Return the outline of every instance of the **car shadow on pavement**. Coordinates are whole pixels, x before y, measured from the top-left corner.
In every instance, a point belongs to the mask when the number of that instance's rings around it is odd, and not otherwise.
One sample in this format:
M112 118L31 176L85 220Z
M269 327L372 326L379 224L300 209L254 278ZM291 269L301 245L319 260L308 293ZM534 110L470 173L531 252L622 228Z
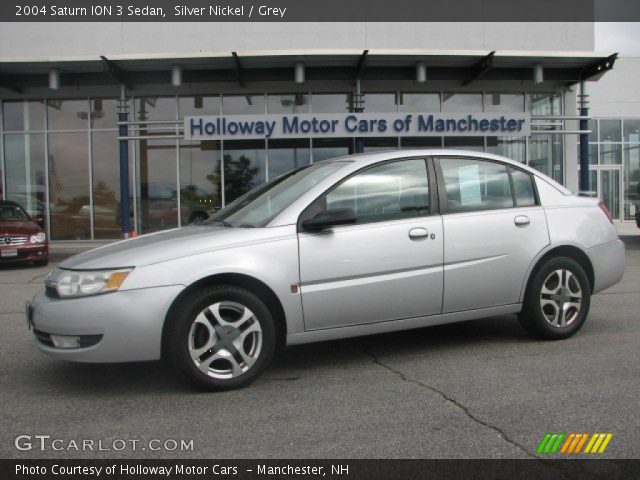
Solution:
M272 364L252 388L264 387L272 382L294 381L309 374L316 374L320 371L328 372L333 368L358 368L362 363L371 361L367 352L373 351L377 354L397 354L405 357L437 355L456 350L463 351L473 346L520 344L533 342L520 327L515 316L511 315L445 325L289 347L277 353ZM130 395L137 392L141 394L198 392L178 379L164 362L152 362L101 364L84 364L52 360L46 367L40 366L34 374L53 391L86 395Z
M351 357L362 359L363 353L374 351L383 354L396 354L405 356L420 355L425 356L458 350L463 351L472 346L495 344L518 344L534 342L519 325L515 315L502 316L462 322L346 339L288 347L277 355L271 367L284 376L288 365L327 365L347 361Z

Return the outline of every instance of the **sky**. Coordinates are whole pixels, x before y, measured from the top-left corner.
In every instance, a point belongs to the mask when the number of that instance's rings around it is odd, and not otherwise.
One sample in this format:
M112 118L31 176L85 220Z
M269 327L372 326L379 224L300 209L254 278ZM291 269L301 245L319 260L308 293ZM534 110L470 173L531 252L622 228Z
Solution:
M595 24L595 50L599 52L616 52L626 55L640 56L640 23L633 23L621 22L609 23L599 22Z

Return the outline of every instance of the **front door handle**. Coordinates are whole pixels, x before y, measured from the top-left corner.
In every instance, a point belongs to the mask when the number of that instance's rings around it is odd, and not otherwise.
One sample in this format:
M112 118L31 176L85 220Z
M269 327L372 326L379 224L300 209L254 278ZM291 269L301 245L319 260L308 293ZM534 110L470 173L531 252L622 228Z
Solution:
M412 228L409 232L409 238L413 240L417 240L425 238L429 235L427 229L420 227L416 227L418 228Z
M530 218L524 215L519 215L514 218L514 224L519 227L525 227L529 225L530 223Z

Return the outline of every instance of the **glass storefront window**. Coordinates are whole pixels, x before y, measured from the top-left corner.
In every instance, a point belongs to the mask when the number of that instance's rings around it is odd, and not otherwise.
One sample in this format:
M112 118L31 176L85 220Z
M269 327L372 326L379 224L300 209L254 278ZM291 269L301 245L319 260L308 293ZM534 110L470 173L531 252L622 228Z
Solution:
M313 150L313 161L315 162L332 158L345 156L354 150L353 139L349 138L312 138Z
M353 108L351 94L312 94L312 112L317 113L335 113L352 112Z
M600 145L600 165L613 164L622 164L622 144L611 144L605 143Z
M486 93L484 101L484 110L488 112L520 112L524 111L524 94L518 93L513 94L495 93Z
M2 120L3 118L3 127L5 131L31 131L44 129L44 101L5 101L3 104Z
M597 120L593 119L592 120L588 120L588 129L591 133L588 134L588 141L591 142L597 142L599 137L598 136L598 124Z
M268 140L268 179L272 180L283 174L295 169L309 164L311 160L310 143L308 139L297 139L293 140L281 139Z
M589 154L589 164L592 165L597 165L598 163L598 145L596 144L589 144L588 148ZM579 146L578 144L578 148L579 150Z
M89 113L89 103L88 99L71 100L59 99L47 99L48 130L84 130L88 129Z
M118 110L119 100L113 98L109 99L97 98L91 98L90 103L91 109L90 114L91 124L91 128L96 129L114 129L118 128ZM128 118L132 118L130 114Z
M444 137L444 148L454 149L475 151L482 152L484 149L484 137Z
M559 93L532 93L528 95L529 99L529 110L532 115L562 115L562 95ZM549 120L544 120L543 123L549 123Z
M246 95L224 95L222 102L223 114L232 114L236 115L241 114L265 114L265 94L248 94Z
M94 228L94 239L118 239L121 233L120 218L120 178L118 133L114 131L109 132L92 132L92 173Z
M308 113L310 110L310 105L311 101L309 95L301 93L294 93L292 94L277 94L279 95L269 94L267 97L267 112L279 114Z
M486 151L494 154L503 156L522 163L526 163L526 145L525 138L521 137L487 137Z
M218 94L213 96L191 96L179 97L178 101L179 115L179 119L182 120L185 116L208 115L219 115L221 112L221 98Z
M137 155L137 162L139 189L138 204L139 216L138 229L143 233L178 227L177 181L176 176L176 145L174 141L157 139L159 140L142 140L138 142Z
M168 97L149 96L136 98L135 107L135 120L141 120L160 121L177 120L177 106L176 97Z
M442 112L453 113L482 112L483 108L483 101L481 93L462 93L444 92L442 95Z
M401 137L400 139L401 149L424 148L442 148L442 137Z
M65 133L49 133L48 138L50 185L49 205L51 218L51 236L53 240L83 240L91 238L90 223L89 175L88 168L88 136L86 132L67 132Z
M435 113L440 112L440 93L400 93L398 109L402 112L429 113Z
M224 178L225 204L228 204L248 191L266 181L266 159L265 142L262 140L249 140L245 141L226 141L223 143L224 155L223 161L224 165Z
M625 145L625 160L624 173L625 177L624 194L624 214L625 220L634 220L636 212L640 209L640 144Z
M202 222L211 216L222 207L221 168L221 141L202 141L198 142L180 142L180 175L181 221L182 225Z
M366 154L368 152L398 150L398 137L381 137L377 138L362 138L363 150Z
M396 97L395 93L368 93L364 95L364 113L374 113L397 112Z
M530 138L530 156L529 165L547 175L562 184L563 182L563 147L562 138L559 134L554 135L546 134L532 134Z
M46 182L44 140L44 134L5 134L4 139L4 150L6 174L6 198L18 203L43 227L45 226L46 208Z
M627 142L640 143L640 119L624 119L624 141Z
M599 127L600 127L600 138L599 136L601 142L620 142L622 136L621 125L621 121L617 120L601 119Z

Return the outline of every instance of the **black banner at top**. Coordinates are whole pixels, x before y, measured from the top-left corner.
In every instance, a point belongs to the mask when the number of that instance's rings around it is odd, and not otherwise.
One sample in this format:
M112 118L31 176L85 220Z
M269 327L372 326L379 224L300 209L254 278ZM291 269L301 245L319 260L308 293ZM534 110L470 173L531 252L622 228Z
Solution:
M101 21L124 22L170 22L174 21L223 22L345 22L360 21L383 22L537 22L594 22L640 21L640 1L636 0L3 0L0 4L0 22L44 22L48 21L67 22L94 22Z

